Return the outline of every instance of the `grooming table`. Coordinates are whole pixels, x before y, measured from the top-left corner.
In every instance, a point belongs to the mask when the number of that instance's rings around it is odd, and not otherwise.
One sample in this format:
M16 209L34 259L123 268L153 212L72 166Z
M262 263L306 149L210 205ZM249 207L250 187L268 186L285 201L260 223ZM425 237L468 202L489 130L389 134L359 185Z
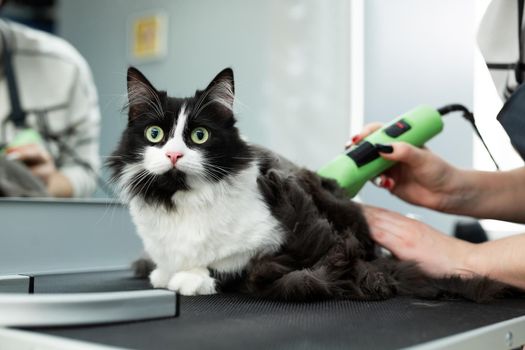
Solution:
M3 344L10 345L5 349L23 349L38 345L38 349L90 349L117 348L150 350L161 349L264 349L275 348L298 349L383 349L413 348L418 349L512 349L525 342L525 299L508 299L482 305L464 301L428 301L409 298L395 298L390 300L369 302L344 300L332 300L310 303L297 303L277 302L235 294L224 294L208 296L179 297L178 306L175 295L168 291L150 289L147 281L132 278L131 270L76 273L33 276L34 295L51 295L57 293L80 295L91 292L104 293L119 290L123 296L127 293L162 293L139 304L140 310L134 319L113 323L78 325L65 325L50 327L13 327L0 330L0 349L4 349ZM118 305L124 302L117 299L111 302ZM87 305L84 312L89 314L91 306ZM3 294L0 298L0 312L2 303ZM21 304L20 313L25 310ZM75 310L82 314L82 308Z
M5 325L0 330L0 349L80 349L229 349L389 349L407 348L418 349L513 349L525 343L525 299L507 299L481 305L465 301L429 301L406 298L369 302L345 300L332 300L310 303L291 303L270 301L241 295L229 294L189 297L177 297L172 291L152 290L147 281L134 278L130 270L113 268L102 269L97 261L103 261L106 266L129 265L130 255L136 257L141 248L128 226L114 225L110 233L121 238L108 241L116 250L105 247L91 258L93 252L82 248L77 255L53 249L53 259L44 253L41 246L25 256L22 271L15 271L10 267L0 271L0 323ZM70 232L71 245L69 249L87 247L92 251L109 232L99 218L96 232ZM58 207L61 220L79 220L85 216L76 214L70 203L66 209L63 203L26 204L28 217L40 216L39 205ZM109 215L103 204L77 203L78 211L85 211L87 206L105 217L117 222L126 219L126 211L118 207ZM77 272L57 272L56 268L61 265L87 270L87 266L97 266L96 270ZM18 226L17 241L35 241L33 236ZM9 220L11 215L0 204L0 221ZM10 242L3 230L0 234L0 243ZM37 230L41 245L48 244ZM86 230L83 224L77 222L78 231ZM8 252L11 248L0 245L0 251ZM48 271L32 272L45 265ZM10 205L21 206L24 202L16 201ZM60 259L67 260L63 265L58 263ZM74 240L76 233L83 237ZM127 233L129 242L124 242Z

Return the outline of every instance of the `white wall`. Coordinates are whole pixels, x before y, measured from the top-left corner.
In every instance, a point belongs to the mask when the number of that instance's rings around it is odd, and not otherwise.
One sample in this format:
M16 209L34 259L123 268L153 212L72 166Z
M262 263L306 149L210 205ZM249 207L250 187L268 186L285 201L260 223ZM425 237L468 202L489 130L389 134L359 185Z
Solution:
M237 106L240 129L251 141L265 145L287 156L301 164L316 168L341 151L348 134L348 106L349 90L348 79L349 53L348 8L346 0L323 2L312 0L297 1L215 0L148 0L69 0L60 2L58 15L59 33L77 47L91 65L99 91L102 111L101 154L105 156L112 152L127 117L118 113L125 100L125 74L128 63L126 48L126 22L129 16L149 9L162 9L170 17L167 59L138 66L156 86L175 96L189 96L198 88L204 88L221 69L230 65L235 70Z
M365 122L378 121L387 121L419 104L427 104L437 107L453 102L461 103L472 109L473 101L473 59L475 44L475 25L474 0L365 0ZM458 166L468 168L472 166L472 129L459 115L454 114L446 117L444 131L427 146L451 163ZM424 221L444 231L450 231L454 218L410 206L393 197L387 191L368 186L361 192L363 199L367 202L404 212L410 212L421 216Z

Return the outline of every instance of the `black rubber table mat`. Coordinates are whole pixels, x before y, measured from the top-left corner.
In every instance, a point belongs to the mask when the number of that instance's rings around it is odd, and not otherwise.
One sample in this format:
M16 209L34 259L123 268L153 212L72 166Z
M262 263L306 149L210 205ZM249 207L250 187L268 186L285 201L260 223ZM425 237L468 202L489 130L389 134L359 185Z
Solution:
M328 301L312 303L292 303L274 302L232 294L181 298L179 318L103 326L40 329L38 332L133 349L247 349L251 350L283 348L288 349L394 349L418 344L520 316L525 314L525 300L502 300L489 304L480 305L464 301L427 301L405 298L374 302L344 301Z
M36 275L32 276L33 280L33 292L38 294L43 293L75 293L98 292L126 291L150 289L152 288L148 280L135 278L131 270L116 270L112 271L104 271L77 273L51 274Z

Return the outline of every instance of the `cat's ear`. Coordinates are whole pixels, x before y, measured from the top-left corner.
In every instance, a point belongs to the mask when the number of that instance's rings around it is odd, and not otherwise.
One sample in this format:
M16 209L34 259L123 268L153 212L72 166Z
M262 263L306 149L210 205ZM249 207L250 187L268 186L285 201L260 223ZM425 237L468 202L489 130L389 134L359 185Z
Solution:
M205 90L205 95L206 93L208 99L215 102L224 107L228 110L232 112L235 95L234 97L234 76L232 68L227 68L218 73L217 75L208 86Z
M129 116L129 120L133 120L146 110L150 106L152 105L152 102L156 104L158 100L159 94L158 92L148 80L139 70L134 67L129 67L127 73L127 84L128 98Z

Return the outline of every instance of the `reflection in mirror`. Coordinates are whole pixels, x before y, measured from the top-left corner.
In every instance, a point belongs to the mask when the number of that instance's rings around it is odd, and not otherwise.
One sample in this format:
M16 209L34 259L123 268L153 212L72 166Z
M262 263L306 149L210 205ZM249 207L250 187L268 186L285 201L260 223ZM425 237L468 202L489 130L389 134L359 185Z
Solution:
M0 163L2 173L0 191L3 196L16 196L85 197L91 195L95 189L100 161L98 153L100 112L98 107L96 90L89 67L75 48L56 36L45 31L53 31L53 20L42 16L54 7L54 2L13 1L10 8L2 8L2 14L15 19L1 19L0 24L0 41L2 50L3 92L0 110L1 140L2 144Z
M84 1L80 0L48 1L11 0L0 12L3 16L52 33L69 43L42 34L42 43L26 43L21 38L16 44L27 45L14 55L21 115L25 113L27 128L19 127L12 120L4 127L2 136L4 158L21 162L38 178L39 190L54 196L81 196L109 197L111 192L101 186L109 177L108 170L101 166L114 150L127 121L127 112L122 110L127 101L126 72L129 65L136 66L161 90L166 90L170 96L189 97L198 89L204 89L211 78L224 68L231 67L235 73L235 110L240 131L249 141L266 146L300 164L315 169L339 152L348 135L349 123L349 49L350 45L349 2L344 0L325 2L302 0L287 2L275 0L261 2L239 0L217 1L209 0L187 1L160 0L148 1ZM16 118L16 100L5 94L6 103L0 103L0 121ZM2 20L2 32L29 30ZM46 146L28 150L36 153L29 156L24 148L13 147L27 142ZM30 63L37 59L42 71L35 71L37 65ZM37 135L30 135L27 129L39 131ZM6 89L6 81L2 80L0 89ZM95 172L104 180L98 181Z

